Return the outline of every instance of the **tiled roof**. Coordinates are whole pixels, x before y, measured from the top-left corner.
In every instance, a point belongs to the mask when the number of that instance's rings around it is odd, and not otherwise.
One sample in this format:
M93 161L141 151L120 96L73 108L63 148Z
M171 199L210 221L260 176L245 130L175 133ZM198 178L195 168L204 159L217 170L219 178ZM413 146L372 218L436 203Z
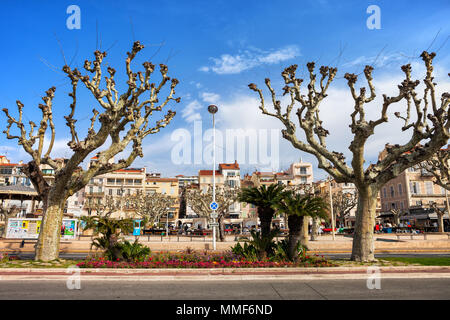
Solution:
M219 164L219 169L222 170L239 170L240 168L239 169L239 165L236 160L235 163L228 164L226 163Z
M139 173L143 172L144 169L136 168L123 168L125 169L120 169L113 172L132 172Z
M204 176L213 176L213 170L199 170L199 175ZM219 172L221 171L216 170L215 173L216 176L221 176L223 175Z

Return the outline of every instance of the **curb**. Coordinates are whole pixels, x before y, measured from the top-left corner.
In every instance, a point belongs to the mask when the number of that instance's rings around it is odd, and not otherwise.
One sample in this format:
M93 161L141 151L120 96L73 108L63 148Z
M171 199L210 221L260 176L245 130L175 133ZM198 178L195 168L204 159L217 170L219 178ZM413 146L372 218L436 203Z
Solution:
M232 281L255 280L306 280L341 279L365 279L373 273L369 271L369 267L335 267L313 268L253 268L197 269L106 269L101 268L95 269L77 269L83 280L100 281L195 281L221 281L228 280ZM26 268L6 268L0 270L0 280L18 281L23 280L33 280L37 281L48 280L67 280L70 275L74 274L75 269L66 269L56 268L48 269ZM387 279L406 278L450 278L450 267L444 266L392 267L379 267L380 276Z

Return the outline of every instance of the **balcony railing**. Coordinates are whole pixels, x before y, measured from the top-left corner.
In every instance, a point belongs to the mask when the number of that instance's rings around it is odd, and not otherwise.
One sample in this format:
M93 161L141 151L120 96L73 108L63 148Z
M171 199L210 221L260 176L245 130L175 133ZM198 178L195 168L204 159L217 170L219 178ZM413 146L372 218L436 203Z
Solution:
M85 192L85 196L86 198L93 197L102 197L104 196L104 192L87 192L86 194Z

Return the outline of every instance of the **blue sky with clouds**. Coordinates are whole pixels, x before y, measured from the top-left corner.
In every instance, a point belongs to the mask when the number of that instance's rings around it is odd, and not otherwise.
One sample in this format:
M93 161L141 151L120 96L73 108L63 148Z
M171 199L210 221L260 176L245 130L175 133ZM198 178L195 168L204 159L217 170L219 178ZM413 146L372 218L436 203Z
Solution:
M417 58L423 50L429 48L439 53L435 60L437 79L443 79L442 90L448 91L448 74L450 63L450 21L450 3L446 1L335 1L328 0L260 1L22 1L2 0L0 4L0 37L2 41L0 83L0 108L8 108L15 111L15 101L19 98L25 105L25 120L39 121L37 106L45 90L52 86L57 88L54 103L54 116L58 132L54 156L70 156L70 150L65 144L70 133L65 126L63 116L68 114L69 102L67 95L70 89L69 83L60 70L65 62L82 69L84 59L92 59L94 49L108 50L107 63L117 69L116 82L123 83L124 59L134 40L140 40L146 47L136 59L135 70L146 60L168 64L170 75L181 80L176 92L183 102L172 106L178 113L170 125L157 135L147 137L144 147L145 157L136 161L135 166L147 166L150 171L161 171L164 175L195 174L198 169L208 167L206 163L190 165L172 165L171 154L175 142L170 139L176 129L183 128L193 134L194 120L203 120L203 131L210 127L210 118L206 111L207 104L214 103L220 107L216 125L224 132L227 128L260 130L281 128L280 124L259 114L257 99L247 86L251 81L263 86L265 77L270 77L277 88L281 88L280 73L285 67L295 63L300 66L299 73L304 75L304 66L308 61L339 67L338 76L323 111L331 132L330 145L337 151L348 153L349 135L347 131L351 104L345 84L340 78L346 71L360 73L367 63L375 65L374 77L380 88L390 92L401 79L400 65L411 62L420 75L421 60ZM89 114L96 103L85 90L80 94L76 116L81 132L89 123ZM299 158L316 163L313 157L295 150L279 137L280 169L286 168L290 162ZM394 126L390 124L368 143L367 160L374 160L380 149L392 136ZM0 138L0 153L6 153L13 161L28 160L26 154L2 134ZM67 7L73 3L81 8L81 30L70 30L66 27ZM366 10L371 5L378 5L381 10L381 30L369 30L365 22L370 15ZM264 168L264 164L243 163L246 171ZM323 177L323 173L316 170L317 178ZM0 117L2 124L6 121L3 112ZM376 111L380 104L371 107Z

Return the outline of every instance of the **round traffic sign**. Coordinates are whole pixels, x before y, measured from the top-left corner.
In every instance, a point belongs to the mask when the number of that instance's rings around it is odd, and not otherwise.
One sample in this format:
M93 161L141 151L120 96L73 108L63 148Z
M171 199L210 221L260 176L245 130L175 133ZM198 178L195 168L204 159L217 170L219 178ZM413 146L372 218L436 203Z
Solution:
M219 207L217 202L211 202L210 205L211 210L217 210L218 208Z

